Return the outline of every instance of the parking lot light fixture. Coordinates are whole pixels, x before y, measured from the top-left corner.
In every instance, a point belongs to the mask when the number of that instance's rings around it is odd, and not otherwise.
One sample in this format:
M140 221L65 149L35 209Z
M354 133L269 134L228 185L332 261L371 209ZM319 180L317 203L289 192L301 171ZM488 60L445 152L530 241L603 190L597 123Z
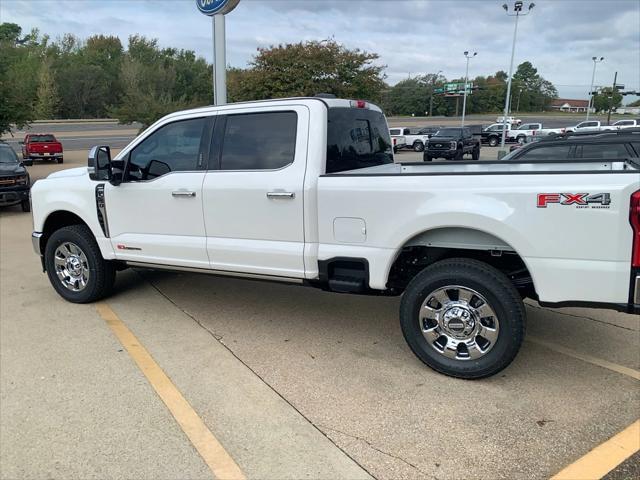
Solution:
M467 96L468 84L468 80L469 60L477 55L477 52L473 52L471 56L468 51L464 51L464 55L466 58L466 65L465 78L464 87L463 106L462 113L461 126L464 127L465 121L466 104Z
M529 14L535 5L533 2L529 4L526 12L523 11L524 2L519 0L514 2L513 13L510 13L508 5L504 4L503 6L508 16L515 16L515 25L514 30L510 65L508 77L507 90L505 100L505 105L503 117L503 124L501 142L501 149L504 149L506 137L506 126L510 105L511 86L512 82L514 57L515 53L515 48L517 36L518 23L519 17Z
M589 121L590 112L594 98L594 91L593 93L594 83L595 79L596 65L604 60L604 57L599 57L594 56L592 59L593 63L593 67L591 83L589 91L589 102L586 114L586 120Z

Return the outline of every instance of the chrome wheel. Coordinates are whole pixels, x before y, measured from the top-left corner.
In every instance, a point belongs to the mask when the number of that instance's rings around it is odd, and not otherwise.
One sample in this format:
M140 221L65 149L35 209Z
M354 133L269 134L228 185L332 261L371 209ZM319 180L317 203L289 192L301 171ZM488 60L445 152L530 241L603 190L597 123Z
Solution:
M427 295L419 311L419 323L422 334L431 347L446 357L458 360L470 360L479 358L488 353L498 340L499 324L498 318L491 306L483 296L475 291L466 287L451 285L439 288Z
M64 287L69 290L75 292L79 292L85 289L88 283L90 275L90 271L88 261L84 252L75 244L71 242L64 242L57 247L54 254L55 271L58 278Z

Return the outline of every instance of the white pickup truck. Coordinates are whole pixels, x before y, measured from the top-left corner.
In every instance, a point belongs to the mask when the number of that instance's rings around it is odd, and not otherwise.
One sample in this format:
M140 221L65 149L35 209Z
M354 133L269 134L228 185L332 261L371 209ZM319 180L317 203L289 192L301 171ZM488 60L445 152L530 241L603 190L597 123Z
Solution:
M437 129L426 127L422 129L413 129L406 127L391 127L389 130L392 140L397 137L397 149L410 148L416 152L423 152L431 135L437 131Z
M421 360L439 372L463 378L479 378L494 374L512 362L524 337L526 313L522 298L529 297L549 306L588 305L640 312L640 166L630 161L580 160L524 162L468 162L420 164L395 164L386 119L378 107L363 101L317 98L294 98L202 108L174 113L158 120L111 160L109 147L93 147L86 167L60 171L36 182L32 189L33 245L54 289L69 302L92 302L109 294L118 270L130 267L177 270L299 283L341 293L400 295L400 325L410 347Z

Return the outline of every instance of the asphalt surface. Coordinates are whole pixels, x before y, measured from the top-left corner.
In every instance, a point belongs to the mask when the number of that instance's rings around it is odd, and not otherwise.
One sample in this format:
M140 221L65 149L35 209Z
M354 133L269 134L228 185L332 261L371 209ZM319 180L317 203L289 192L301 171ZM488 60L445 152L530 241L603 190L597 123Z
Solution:
M192 274L129 270L119 273L115 292L106 302L148 350L249 479L311 478L449 479L548 478L636 420L640 409L639 381L603 362L640 371L640 319L636 316L594 309L545 309L532 302L527 302L528 328L525 344L513 364L496 377L472 382L447 378L428 369L413 356L403 339L397 319L399 299L334 294L308 288ZM0 478L212 478L209 470L142 374L92 306L68 304L55 294L30 247L31 218L14 206L0 212ZM38 163L29 169L33 179L86 162L86 151L67 151L64 164ZM640 462L637 454L615 470L611 479L633 478ZM420 155L404 151L396 157L402 161L420 160ZM483 148L483 156L495 158L495 149Z

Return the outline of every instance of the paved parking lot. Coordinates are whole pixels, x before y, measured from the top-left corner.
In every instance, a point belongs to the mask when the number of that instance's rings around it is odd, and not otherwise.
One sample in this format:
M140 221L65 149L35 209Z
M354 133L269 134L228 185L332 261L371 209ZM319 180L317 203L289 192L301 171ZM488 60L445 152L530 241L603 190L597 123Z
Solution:
M105 303L160 367L247 478L371 478L389 479L438 478L548 478L637 420L640 409L640 323L638 317L607 311L580 309L549 310L529 302L527 338L514 364L493 378L477 381L456 380L434 373L417 360L403 341L398 322L398 299L334 294L300 287L191 274L128 270L119 274L115 293ZM96 306L66 304L51 288L30 245L31 218L16 207L0 211L0 477L7 478L212 478L212 471L177 422ZM64 165L38 164L28 169L38 179L54 170L84 164L86 151L67 152ZM618 478L633 478L639 463L637 454L622 466ZM407 151L399 154L401 161L419 160L419 155ZM487 158L494 158L493 149L486 149Z

